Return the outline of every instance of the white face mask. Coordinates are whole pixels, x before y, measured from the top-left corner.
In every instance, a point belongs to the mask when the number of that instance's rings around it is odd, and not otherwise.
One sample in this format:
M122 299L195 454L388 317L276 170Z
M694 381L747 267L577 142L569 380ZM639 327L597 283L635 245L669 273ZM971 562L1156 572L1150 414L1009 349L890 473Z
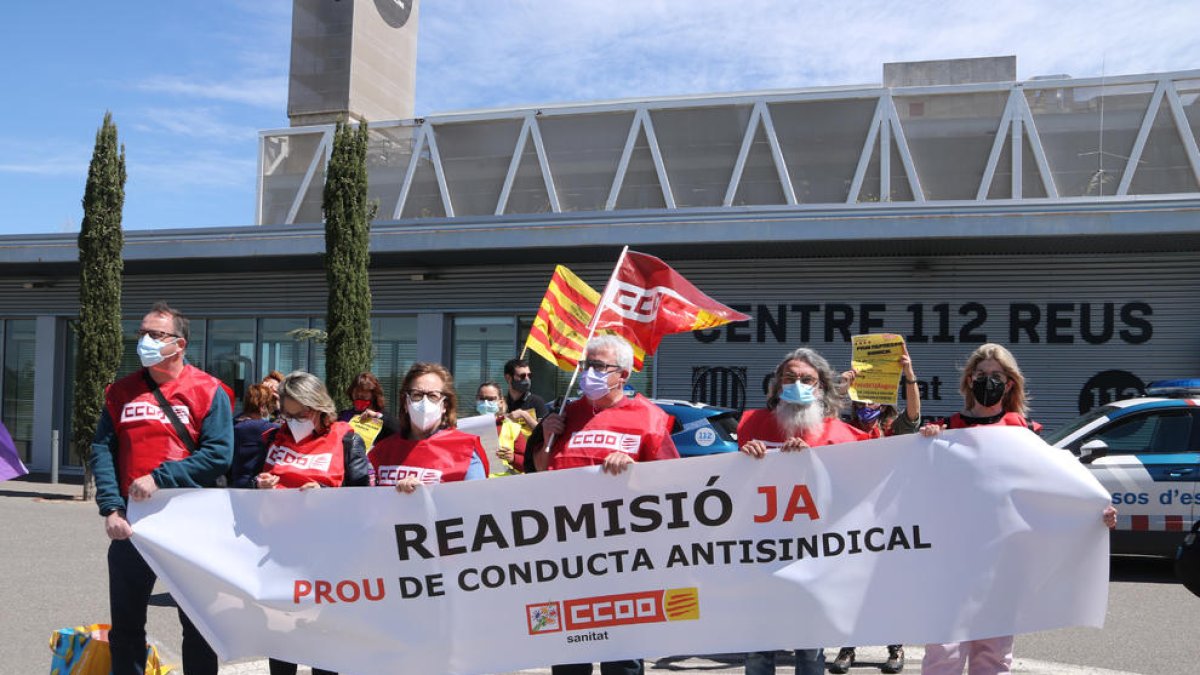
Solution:
M315 429L315 423L310 419L305 419L299 420L291 418L286 419L291 434L296 441L302 441L312 434Z
M160 363L168 357L164 356L161 351L161 349L171 343L153 339L150 335L143 335L137 346L137 350L140 361L143 367L151 367Z
M415 403L408 401L407 406L408 416L414 430L424 432L431 430L439 424L443 415L443 401L435 403L424 397L421 401Z

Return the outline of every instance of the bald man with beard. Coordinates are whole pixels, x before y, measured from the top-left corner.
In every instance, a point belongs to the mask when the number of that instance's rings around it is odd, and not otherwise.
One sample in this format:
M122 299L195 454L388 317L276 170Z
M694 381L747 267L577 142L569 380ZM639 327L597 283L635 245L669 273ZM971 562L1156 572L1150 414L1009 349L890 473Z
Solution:
M768 450L797 451L811 447L869 439L867 434L838 419L842 401L841 393L835 385L834 373L828 362L815 351L807 348L799 348L787 355L775 369L769 392L766 408L746 411L738 425L737 436L740 451L760 460ZM796 675L822 675L825 671L824 649L795 649ZM754 652L746 654L745 675L773 675L775 671L775 652Z

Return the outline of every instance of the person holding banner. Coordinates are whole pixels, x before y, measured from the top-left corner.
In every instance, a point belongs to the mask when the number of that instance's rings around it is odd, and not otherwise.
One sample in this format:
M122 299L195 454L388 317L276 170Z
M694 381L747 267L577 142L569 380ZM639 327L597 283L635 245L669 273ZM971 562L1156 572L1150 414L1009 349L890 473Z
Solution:
M566 469L599 465L608 473L616 475L626 471L632 463L678 458L679 454L670 435L671 417L641 395L626 396L624 387L633 371L633 349L625 339L611 334L591 338L586 344L580 388L584 396L568 404L561 413L548 415L535 431L529 445L537 471ZM642 675L645 666L642 658L599 663L601 675ZM552 666L552 675L588 675L593 671L592 663L560 664ZM541 447L544 438L552 438L553 446L547 449ZM636 438L636 445L628 441Z
M369 485L370 466L366 459L364 443L346 422L337 421L335 404L320 379L307 372L295 371L284 378L278 387L281 417L285 426L269 430L262 437L261 471L251 480L250 487L262 489L297 488L303 490L336 487ZM298 664L271 658L269 662L270 675L295 675ZM313 675L336 675L336 673L313 667Z
M838 419L842 402L833 371L827 360L811 349L799 348L788 354L777 366L770 384L766 409L746 411L739 422L737 436L740 451L760 460L769 449L777 448L785 452L802 450L806 448L868 439L868 435ZM796 675L819 675L825 672L825 658L823 648L795 649ZM745 663L745 675L773 675L775 671L775 651L748 652Z
M1000 344L988 343L976 348L967 361L959 384L965 405L963 411L954 414L947 424L931 423L920 428L921 434L928 437L936 436L946 429L959 429L989 425L1025 427L1037 433L1043 426L1028 419L1027 395L1024 376L1011 352ZM922 668L923 675L960 675L968 664L970 675L989 675L1011 672L1014 639L1011 635L952 643L926 645ZM1108 529L1115 529L1117 512L1110 504L1101 514Z
M109 635L113 675L143 675L147 656L146 633L147 607L157 577L130 540L134 532L125 515L128 500L149 500L159 488L214 487L229 469L234 441L230 400L218 380L184 361L190 335L188 318L161 300L150 309L141 322L137 352L143 368L109 386L92 446L90 462L96 485L95 497L110 543L107 556L112 630ZM219 658L182 609L178 611L183 630L183 668L190 675L217 675Z
M399 418L399 432L379 441L371 451L370 460L375 472L376 485L395 486L398 492L413 493L418 485L486 478L489 472L485 451L478 436L457 430L457 399L452 376L444 366L436 363L418 362L410 368L402 383L402 391L406 401Z
M321 380L314 375L303 371L295 371L284 378L279 387L281 427L268 431L263 435L260 471L251 481L251 487L262 489L298 488L303 489L369 485L370 467L366 459L365 444L347 423L336 420L336 407Z

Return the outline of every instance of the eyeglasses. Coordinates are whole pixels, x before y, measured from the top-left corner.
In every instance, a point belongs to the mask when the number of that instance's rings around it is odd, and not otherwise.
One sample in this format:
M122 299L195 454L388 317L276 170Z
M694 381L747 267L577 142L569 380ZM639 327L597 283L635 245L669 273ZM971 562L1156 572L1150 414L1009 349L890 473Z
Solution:
M592 369L598 372L605 373L614 372L621 369L619 364L610 364L602 361L594 360L586 360L582 366L586 369Z
M528 380L531 376L531 372L525 372L523 373L514 373L511 377L515 380Z
M445 396L444 392L430 391L423 391L414 389L406 392L407 397L411 402L416 403L428 398L432 403L437 403L442 401Z
M306 408L306 409L298 413L292 414L281 411L279 417L283 420L288 420L303 421L308 419L312 411Z
M798 381L805 385L812 386L816 385L819 381L819 378L809 375L798 376L792 373L783 373L780 377L781 382L784 384L792 384Z
M497 396L479 395L481 396L477 396L477 400L483 401L487 401L491 402L498 401L501 397Z
M149 336L156 341L162 341L168 338L180 338L182 337L176 334L153 330L145 330L143 329L138 331L139 340L142 337Z

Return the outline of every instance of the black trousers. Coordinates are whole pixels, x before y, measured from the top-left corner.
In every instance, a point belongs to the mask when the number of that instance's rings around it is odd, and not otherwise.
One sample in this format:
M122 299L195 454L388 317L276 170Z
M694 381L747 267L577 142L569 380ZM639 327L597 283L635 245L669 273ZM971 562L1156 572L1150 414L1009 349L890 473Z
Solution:
M129 540L112 540L108 553L109 591L112 627L109 636L113 675L144 675L147 652L146 633L147 607L157 577ZM187 675L218 675L218 660L215 653L181 608L178 615L183 628L182 660L183 670Z
M644 675L644 669L643 660L631 660L600 663L600 675ZM565 664L552 666L552 675L591 675L593 671L593 666L590 662L582 664Z

